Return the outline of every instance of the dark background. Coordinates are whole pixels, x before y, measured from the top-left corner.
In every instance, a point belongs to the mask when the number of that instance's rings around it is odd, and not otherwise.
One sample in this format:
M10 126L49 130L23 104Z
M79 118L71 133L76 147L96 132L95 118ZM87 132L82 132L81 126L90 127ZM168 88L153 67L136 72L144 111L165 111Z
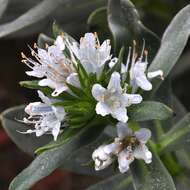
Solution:
M87 31L86 22L89 15L92 10L105 4L106 1L90 1L83 9L79 9L78 12L73 10L67 14L67 18L64 19L65 15L62 15L62 8L59 8L59 10L43 20L40 24L35 25L28 29L24 29L14 34L9 35L0 39L0 112L12 106L27 103L36 100L36 95L33 91L24 89L19 86L19 81L28 79L25 73L27 67L20 62L21 58L20 53L24 52L29 55L29 50L26 45L31 45L37 41L38 33L43 32L49 34L51 33L51 26L54 20L57 20L62 26L64 30L70 33L77 38ZM134 3L139 11L145 25L155 32L161 37L165 29L175 14L183 7L188 4L187 0L139 0L133 0ZM11 180L31 162L32 158L19 150L10 140L2 129L0 129L0 190L6 190ZM77 190L84 189L87 185L96 181L96 179L91 177L86 177L67 172L57 171L31 189L36 190L55 190L63 189L66 190ZM190 57L189 42L179 62L173 72L173 88L174 92L189 111L190 108L190 92L189 88L190 76ZM8 7L2 18L0 20L0 24L2 24L13 20L40 2L40 0L14 0L10 0Z

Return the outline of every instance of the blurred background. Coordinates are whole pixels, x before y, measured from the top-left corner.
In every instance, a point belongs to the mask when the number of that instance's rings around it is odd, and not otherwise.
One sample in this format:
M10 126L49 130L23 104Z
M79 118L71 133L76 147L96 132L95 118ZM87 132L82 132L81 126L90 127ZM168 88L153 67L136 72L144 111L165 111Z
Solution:
M21 88L18 83L23 80L27 80L25 73L27 67L20 62L21 58L20 53L25 52L27 56L31 53L26 45L33 45L37 40L40 32L52 37L52 24L55 20L61 26L63 30L72 35L77 39L88 31L98 31L98 23L89 24L88 19L91 13L98 8L106 6L107 2L106 0L33 0L0 0L0 112L9 107L30 102L36 100L36 95L34 91ZM145 25L161 37L165 29L171 20L178 11L189 3L189 0L132 0L139 12L142 20ZM30 163L33 158L20 151L11 141L4 131L0 127L0 190L7 190L9 184L12 179ZM56 190L62 189L67 190L78 190L83 189L90 184L96 182L97 179L74 174L70 172L63 172L59 170L54 172L53 174L34 186L31 190L53 190L56 186ZM189 42L172 74L174 92L182 102L189 111L190 109L190 89L188 91L190 79L190 48Z

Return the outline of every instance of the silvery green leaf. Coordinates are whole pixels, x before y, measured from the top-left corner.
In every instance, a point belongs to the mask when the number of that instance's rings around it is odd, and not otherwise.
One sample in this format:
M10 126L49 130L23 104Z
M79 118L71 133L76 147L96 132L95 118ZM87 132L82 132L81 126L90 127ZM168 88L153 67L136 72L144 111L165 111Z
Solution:
M74 152L83 146L89 144L95 140L100 134L103 131L104 127L98 123L97 124L97 119L95 123L93 123L93 122L84 128L68 142L58 147L44 152L38 156L36 158L33 162L16 177L14 179L11 183L9 189L12 190L24 190L28 189L34 185L37 182L47 176L51 173L57 168L61 166L65 159L66 160L70 156L72 152Z
M1 116L2 125L9 136L18 147L23 151L31 155L34 155L34 151L38 148L45 145L46 144L52 140L52 137L49 135L44 136L40 137L39 138L34 135L36 134L22 134L17 131L20 131L25 132L29 127L29 126L18 121L16 120L21 120L26 116L24 112L24 106L16 106L18 107L14 107L7 110L2 113Z
M162 38L161 45L161 46L156 56L150 66L148 70L149 71L155 71L159 69L163 70L164 76L165 77L169 74L171 70L174 66L181 54L186 44L189 37L190 31L190 5L188 5L177 14L172 21L166 30ZM154 87L153 93L158 88L161 82L160 80L154 80L153 89Z
M153 153L153 159L151 164L146 164L142 161L136 160L130 167L133 179L133 183L134 187L135 190L176 190L174 183L172 178L160 159L157 154Z
M110 140L110 137L104 133L102 133L95 141L79 149L72 153L71 154L63 163L61 167L61 169L71 171L75 173L88 175L91 176L97 176L103 178L105 178L115 174L114 166L113 165L109 167L104 170L100 171L95 171L94 166L94 164L92 160L92 154L95 149L99 146L106 142L106 141Z
M0 0L0 19L6 10L9 3L9 0Z
M36 6L31 9L27 12L19 17L13 21L9 23L4 24L0 26L0 37L2 37L13 33L19 31L24 28L28 27L28 26L36 23L40 21L46 17L54 11L60 4L60 0L54 0L56 1L48 0L44 0Z
M128 108L128 113L130 120L135 121L139 121L156 120L164 120L172 116L173 115L173 111L167 106L162 103L153 101L143 101L142 103L137 105L133 105Z
M94 185L93 185L86 189L88 190L133 190L133 187L131 181L132 183L132 179L130 175L128 174L116 174L118 175L114 175L111 177L101 181Z
M189 147L190 139L190 114L187 114L187 115L171 128L172 129L165 134L163 136L160 140L160 150L161 152L168 151L176 150L181 148L181 149L185 148L185 146Z
M47 34L51 34L51 27L50 27L54 20L58 21L64 28L64 30L68 32L76 35L80 34L85 31L84 23L86 22L87 18L92 11L97 8L101 6L105 5L105 0L95 0L91 2L87 0L54 0L56 1L46 0L43 1L39 0L27 1L19 0L15 0L10 2L10 12L9 10L3 19L2 24L0 27L0 37L6 37L4 36L13 37L18 36L23 38L23 35L30 35L39 32L44 32ZM78 26L73 27L73 19ZM17 8L15 11L15 6Z
M140 20L139 14L138 13L131 1L127 0L109 0L108 3L108 23L114 39L115 51L117 54L118 52L122 46L126 45L127 47L132 46L133 42L133 40L136 40L138 46L140 44L139 49L140 49L144 38L145 41L147 46L146 47L149 51L149 58L152 60L156 53L160 43L158 37L152 32L144 26Z
M99 8L92 12L89 17L87 22L89 30L90 31L94 31L98 33L98 35L99 39L103 41L105 38L109 39L111 38L111 34L108 26L107 15L107 7L102 7L100 8Z

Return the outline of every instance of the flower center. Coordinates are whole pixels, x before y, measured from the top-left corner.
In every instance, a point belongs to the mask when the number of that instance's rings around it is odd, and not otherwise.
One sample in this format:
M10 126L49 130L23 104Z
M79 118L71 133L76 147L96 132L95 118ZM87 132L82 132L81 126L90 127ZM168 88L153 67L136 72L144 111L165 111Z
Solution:
M122 103L121 105L120 99L118 95L118 94L117 94L110 93L106 94L104 98L107 105L112 109L113 109L113 110L118 108L121 107Z
M121 141L121 148L122 150L126 148L130 150L134 150L136 146L138 146L140 143L136 137L134 136L129 136L127 137Z

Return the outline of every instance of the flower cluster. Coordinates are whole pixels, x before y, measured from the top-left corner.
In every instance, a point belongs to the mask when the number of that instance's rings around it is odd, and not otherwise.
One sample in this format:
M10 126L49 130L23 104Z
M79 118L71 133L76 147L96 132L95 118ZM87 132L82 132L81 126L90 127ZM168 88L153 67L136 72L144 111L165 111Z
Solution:
M152 85L149 79L159 76L162 78L163 74L161 70L153 72L147 72L148 61L147 52L144 46L140 57L137 55L134 44L133 49L129 47L129 53L126 63L118 58L112 56L110 41L107 40L100 44L97 34L90 33L86 33L79 43L73 39L63 35L58 36L53 45L49 46L45 49L35 46L36 51L31 48L33 59L26 57L22 52L23 62L32 70L26 72L26 74L40 79L37 83L37 89L42 89L45 87L51 90L51 93L38 91L39 96L43 102L38 102L30 103L24 110L30 117L22 119L25 124L34 124L34 129L30 129L22 133L36 133L36 137L45 134L52 134L55 141L63 129L70 126L66 124L72 114L72 110L76 109L76 101L81 101L80 107L85 102L89 104L95 114L102 116L100 117L111 116L115 121L119 122L116 124L118 136L113 143L101 146L94 151L92 157L95 162L95 169L100 170L105 168L118 158L119 169L122 173L127 171L131 162L136 158L142 159L147 163L151 162L152 155L145 144L151 136L151 132L147 129L142 129L134 132L129 128L127 123L129 119L127 112L128 107L134 104L138 104L143 101L143 97L139 92L139 87L143 90L148 91L152 89ZM64 92L75 98L75 101L68 101L61 98ZM69 103L71 109L65 106ZM58 106L56 105L61 102Z

